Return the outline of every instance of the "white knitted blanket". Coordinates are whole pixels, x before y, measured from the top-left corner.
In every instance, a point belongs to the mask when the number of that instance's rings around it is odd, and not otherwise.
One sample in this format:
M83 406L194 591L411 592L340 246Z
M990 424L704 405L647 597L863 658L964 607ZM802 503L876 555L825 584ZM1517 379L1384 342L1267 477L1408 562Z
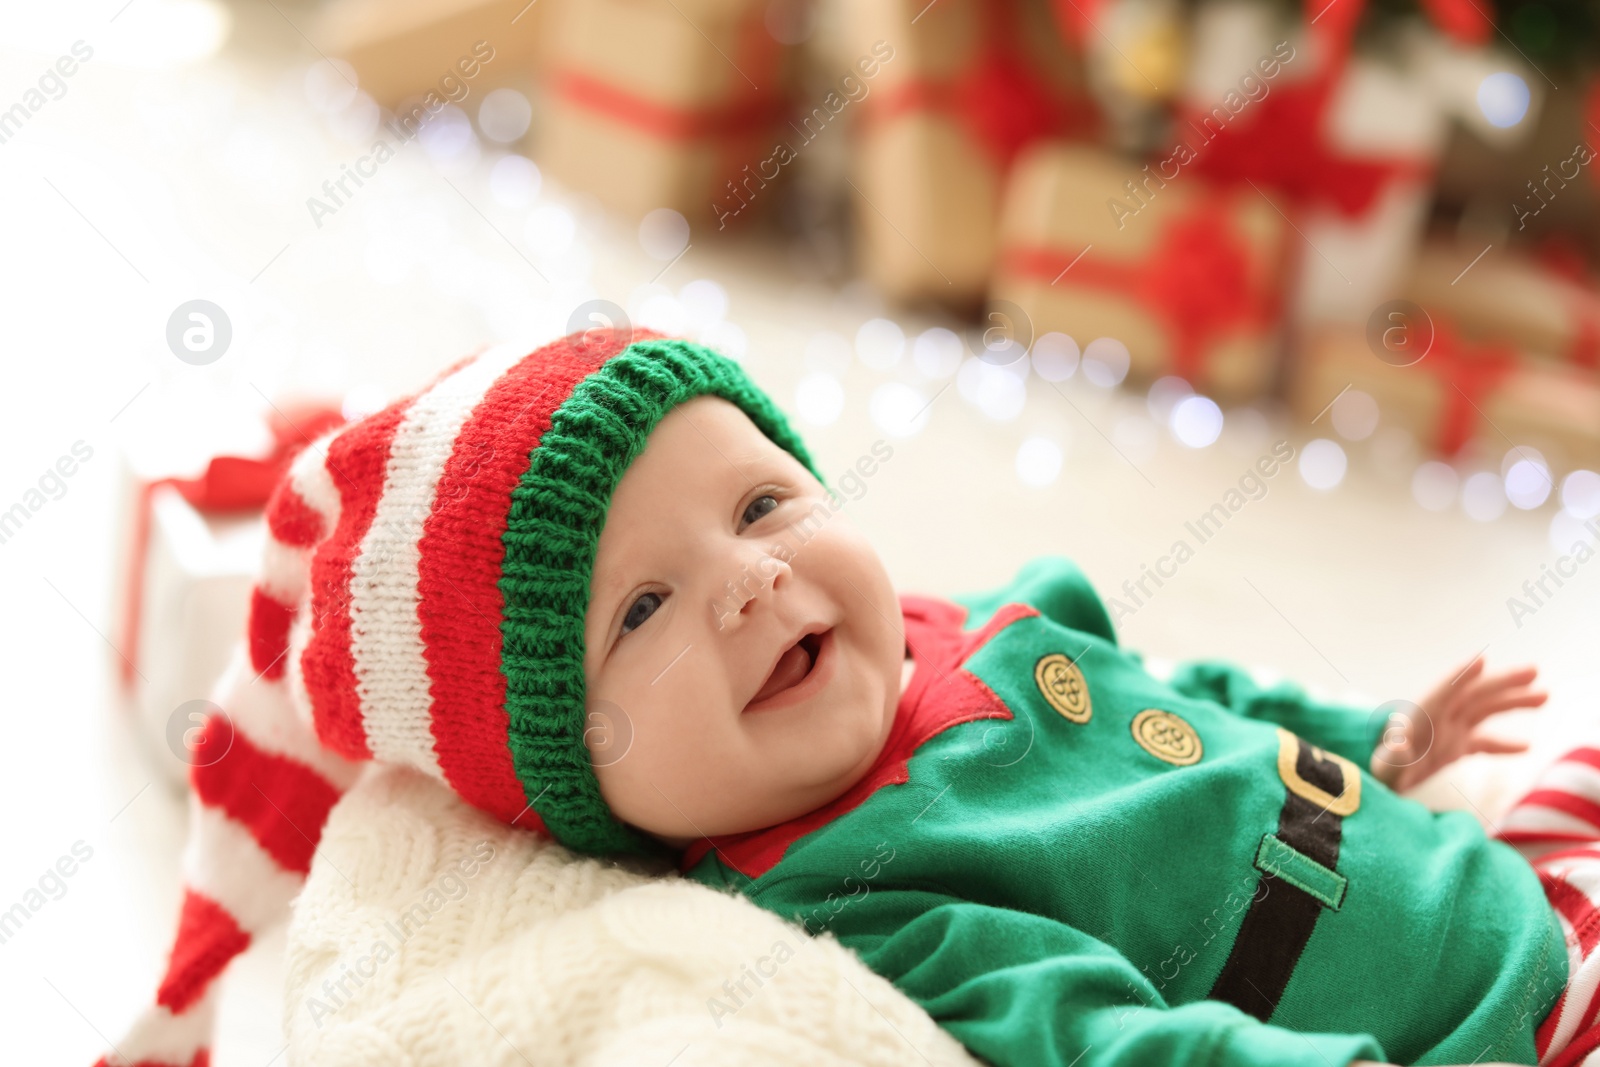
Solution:
M289 1063L330 1067L641 1065L683 1067L762 1064L977 1065L978 1061L923 1011L828 935L817 938L740 897L724 895L665 870L585 858L490 819L417 771L373 765L333 809L290 926L285 1007ZM1431 808L1468 807L1491 820L1554 758L1579 739L1550 719L1533 752L1512 759L1468 760L1412 795Z
M586 858L489 819L422 774L402 768L375 767L334 807L290 926L285 1007L289 1063L329 1067L455 1067L459 1065L750 1065L974 1065L978 1062L916 1005L826 934L818 939L741 898L720 893L664 870Z

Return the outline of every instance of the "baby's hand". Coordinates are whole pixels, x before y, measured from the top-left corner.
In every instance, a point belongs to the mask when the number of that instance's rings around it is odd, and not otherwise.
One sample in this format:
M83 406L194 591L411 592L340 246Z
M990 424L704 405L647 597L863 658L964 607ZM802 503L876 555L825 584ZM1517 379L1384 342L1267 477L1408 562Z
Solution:
M1488 716L1507 710L1538 707L1546 702L1549 693L1529 688L1538 671L1531 666L1486 676L1481 654L1459 672L1433 689L1417 706L1415 714L1392 713L1382 739L1372 756L1370 768L1375 777L1397 791L1407 790L1464 755L1478 752L1515 753L1527 750L1527 742L1502 740L1476 732L1474 728Z

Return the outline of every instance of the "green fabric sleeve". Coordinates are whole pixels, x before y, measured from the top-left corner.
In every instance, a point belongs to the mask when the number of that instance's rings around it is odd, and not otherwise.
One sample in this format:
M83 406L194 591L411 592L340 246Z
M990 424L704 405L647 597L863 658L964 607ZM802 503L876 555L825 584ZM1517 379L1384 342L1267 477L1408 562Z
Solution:
M1304 1034L1265 1024L1218 1000L1167 1007L1151 980L1109 944L1052 919L1025 912L961 901L942 893L882 887L843 904L828 927L872 969L889 980L974 1053L999 1067L1341 1067L1357 1059L1385 1060L1378 1040L1365 1034Z
M1376 709L1320 702L1310 698L1299 685L1286 681L1263 689L1247 672L1232 664L1216 660L1199 660L1178 664L1167 684L1186 696L1211 700L1241 716L1278 724L1317 746L1347 758L1364 770L1368 770L1372 754L1381 739L1388 717L1374 713Z

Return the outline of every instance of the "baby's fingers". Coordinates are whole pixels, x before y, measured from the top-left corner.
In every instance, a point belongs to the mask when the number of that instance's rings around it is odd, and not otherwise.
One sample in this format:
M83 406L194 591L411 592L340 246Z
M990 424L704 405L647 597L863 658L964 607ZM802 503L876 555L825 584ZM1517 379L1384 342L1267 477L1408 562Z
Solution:
M1467 753L1512 754L1526 752L1530 746L1529 742L1486 736L1475 736L1469 739Z
M1537 676L1537 667L1527 666L1473 679L1470 683L1456 686L1450 703L1457 707L1475 706L1486 700L1503 694L1508 690L1519 688L1527 689Z
M1483 670L1486 663L1481 653L1474 657L1448 678L1438 683L1422 700L1423 705L1437 711L1444 711L1453 703L1470 691L1471 687Z
M1519 709L1536 708L1546 703L1549 695L1547 691L1530 689L1520 689L1511 691L1483 695L1471 701L1466 707L1466 718L1469 723L1474 723L1500 712Z
M1538 674L1538 668L1532 664L1522 667L1508 670L1479 678L1473 688L1484 691L1491 691L1521 685L1526 685L1534 680Z

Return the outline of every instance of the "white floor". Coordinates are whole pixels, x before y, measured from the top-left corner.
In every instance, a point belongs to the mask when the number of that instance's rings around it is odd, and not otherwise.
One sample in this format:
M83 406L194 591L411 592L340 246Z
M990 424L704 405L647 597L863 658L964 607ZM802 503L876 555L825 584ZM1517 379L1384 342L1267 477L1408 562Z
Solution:
M419 145L407 146L349 206L315 226L304 201L366 148L340 138L305 89L316 56L269 5L236 6L232 39L220 55L182 63L185 50L204 52L207 6L200 0L110 0L0 12L0 110L8 106L78 39L96 53L0 152L0 319L6 327L0 395L0 511L18 500L80 439L94 455L0 551L0 618L11 712L0 746L0 912L45 880L52 898L0 947L0 1059L33 1064L87 1064L106 1050L154 987L175 914L184 811L114 713L111 591L122 532L114 522L118 446L131 435L206 435L209 412L294 388L396 395L490 338L558 333L574 307L594 295L675 315L741 349L750 373L792 411L800 379L826 365L823 330L848 340L881 310L860 285L834 292L800 277L786 249L698 234L670 266L647 255L635 230L551 189L523 205L497 198L487 178L500 149L443 176ZM1347 445L1350 472L1333 491L1312 490L1292 467L1279 475L1120 627L1126 644L1167 658L1212 655L1273 667L1314 686L1383 700L1416 697L1482 648L1495 666L1537 662L1553 694L1548 710L1507 723L1507 731L1540 732L1545 751L1593 728L1600 565L1586 568L1518 627L1506 602L1558 555L1549 534L1557 503L1485 522L1417 506L1397 437ZM1328 430L1231 411L1219 443L1192 451L1147 418L1144 396L1068 378L1057 391L1034 375L1018 416L998 422L905 358L885 370L850 361L838 421L803 427L826 472L841 472L881 436L868 405L878 386L897 381L932 402L919 433L893 440L894 454L851 507L904 589L945 593L1003 581L1030 555L1061 552L1077 559L1107 596L1152 563L1278 439L1300 446ZM266 1067L281 1051L280 936L251 951L227 987L217 1067ZM208 368L180 364L165 345L165 322L176 305L200 296L224 306L234 326L231 352ZM1461 806L1463 782L1489 811L1532 762L1510 769L1464 764L1426 788L1433 803ZM1017 449L1035 435L1061 446L1065 462L1053 483L1031 488L1017 476ZM79 841L93 856L57 886L45 873ZM726 314L707 314L709 286L726 294ZM936 321L898 316L910 337Z

